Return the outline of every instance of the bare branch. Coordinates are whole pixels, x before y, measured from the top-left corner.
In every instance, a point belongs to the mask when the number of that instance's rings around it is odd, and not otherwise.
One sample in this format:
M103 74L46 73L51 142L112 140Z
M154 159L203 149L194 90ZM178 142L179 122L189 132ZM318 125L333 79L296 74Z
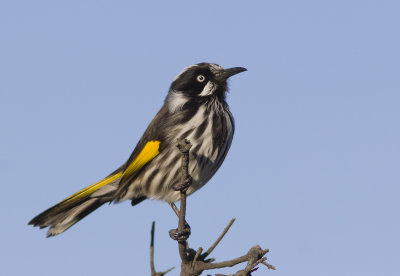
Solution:
M156 274L154 262L154 239L155 225L155 221L152 222L151 232L151 236L150 251L150 260L151 274L152 276Z
M270 264L265 261L261 263L264 264L267 268L272 270L276 270L276 267Z
M152 224L151 233L150 253L150 262L151 272L151 276L163 276L174 269L176 267L173 267L163 272L156 272L155 266L154 263L154 239L155 227L155 223L153 220Z
M227 267L231 267L240 263L252 261L250 260L255 259L254 262L255 262L261 258L267 253L269 252L269 249L262 250L258 245L253 247L252 247L246 255L227 261L216 263L210 263L205 265L205 270L220 268ZM261 260L264 261L266 260Z
M223 238L225 235L227 233L234 222L235 220L235 218L233 218L225 228L221 234L214 243L204 254L204 258L208 256L216 247Z
M234 222L235 218L231 220L220 235L207 251L202 254L202 249L201 247L196 251L190 248L187 240L190 234L190 228L185 219L186 213L186 192L191 184L191 177L188 170L189 166L189 151L192 145L188 140L178 139L177 146L182 153L181 182L177 185L173 187L176 191L180 191L180 208L178 209L174 203L170 203L170 205L179 218L177 229L170 230L170 237L178 241L179 254L182 262L181 265L181 276L197 276L206 270L222 268L227 267L231 267L240 263L247 262L246 268L237 272L234 276L250 276L252 272L258 270L257 266L261 263L265 265L270 269L274 269L274 267L266 263L266 258L264 255L269 252L269 249L262 249L258 245L251 248L246 255L231 260L215 263L214 264L215 258L206 259L216 247L224 237Z
M176 203L171 202L173 203L169 203L171 207L179 219L179 213L180 211L179 210L175 204Z
M199 247L193 259L192 264L193 265L194 265L196 261L197 261L201 254L203 249L201 248L203 247Z
M185 219L186 209L186 191L191 186L192 180L188 170L189 166L189 152L192 145L188 140L184 139L177 139L177 148L181 151L182 155L182 161L181 174L182 172L181 182L177 185L173 187L175 190L180 191L180 207L179 214L178 229L170 230L170 237L178 241L179 252L181 257L182 263L188 263L191 261L187 253L188 247L186 241L190 234L190 228ZM174 209L174 204L170 206Z

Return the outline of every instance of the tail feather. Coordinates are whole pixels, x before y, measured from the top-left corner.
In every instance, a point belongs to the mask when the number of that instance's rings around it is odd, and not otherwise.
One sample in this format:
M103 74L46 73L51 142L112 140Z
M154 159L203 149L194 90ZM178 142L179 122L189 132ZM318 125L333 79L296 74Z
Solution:
M65 231L86 216L98 208L109 200L104 198L86 198L80 202L60 209L59 205L55 205L37 216L30 221L29 224L34 226L38 226L42 229L50 226L50 227L47 233L47 237L54 236L60 234Z
M120 196L130 183L129 179L138 171L159 154L159 147L161 142L157 140L151 140L137 147L127 162L111 174L102 180L74 194L52 207L48 209L31 220L29 224L43 228L50 227L47 234L48 237L60 234L102 205L107 202L114 201L120 201ZM144 200L146 197L138 195L138 198L131 198L134 205Z
M112 201L112 195L117 188L121 173L117 172L94 184L80 191L41 213L31 220L28 224L42 228L50 227L47 233L47 237L58 235L66 230L83 218L107 202Z
M47 233L47 237L54 236L59 234L65 231L86 216L98 208L107 201L97 198L90 198L79 205L74 207L67 211L62 214L57 218L58 222L52 224Z

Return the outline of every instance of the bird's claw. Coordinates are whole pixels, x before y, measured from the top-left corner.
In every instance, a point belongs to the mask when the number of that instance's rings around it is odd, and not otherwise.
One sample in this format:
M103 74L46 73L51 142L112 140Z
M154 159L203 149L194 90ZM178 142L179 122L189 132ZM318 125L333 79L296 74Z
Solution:
M177 184L173 186L173 189L176 191L185 191L191 186L192 182L192 178L189 174L182 182Z
M191 229L189 225L187 223L182 231L180 231L177 229L173 229L169 231L169 233L170 237L174 240L181 241L186 241L189 237L191 233Z

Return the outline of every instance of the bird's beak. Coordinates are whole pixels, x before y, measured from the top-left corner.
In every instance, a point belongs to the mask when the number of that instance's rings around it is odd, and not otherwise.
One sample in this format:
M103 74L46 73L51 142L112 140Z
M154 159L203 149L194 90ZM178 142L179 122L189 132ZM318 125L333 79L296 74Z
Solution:
M232 67L234 68L230 68L222 70L220 74L218 76L218 80L220 81L224 81L228 79L230 77L237 74L242 72L247 71L247 69L242 67Z

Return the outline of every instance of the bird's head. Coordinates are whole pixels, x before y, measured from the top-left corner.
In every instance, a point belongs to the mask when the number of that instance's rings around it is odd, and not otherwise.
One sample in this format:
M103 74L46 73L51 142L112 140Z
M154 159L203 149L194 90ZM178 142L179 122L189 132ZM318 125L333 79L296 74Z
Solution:
M166 101L172 111L180 108L188 101L195 100L202 101L206 101L212 98L216 98L221 101L225 101L225 94L227 90L227 79L234 75L247 70L246 68L240 67L236 67L225 69L216 64L208 63L198 63L200 64L193 65L186 68L176 77L172 83Z

